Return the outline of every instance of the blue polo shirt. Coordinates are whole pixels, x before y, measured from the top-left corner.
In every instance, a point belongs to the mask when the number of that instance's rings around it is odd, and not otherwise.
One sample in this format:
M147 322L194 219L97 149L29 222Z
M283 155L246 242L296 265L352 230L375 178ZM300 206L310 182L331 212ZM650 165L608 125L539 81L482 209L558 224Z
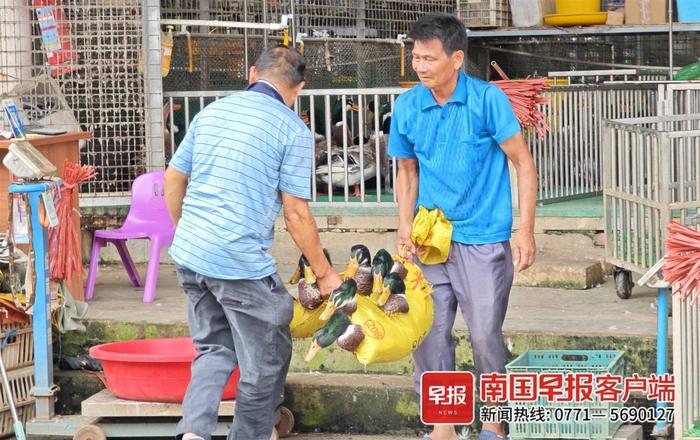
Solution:
M259 279L275 273L275 259L266 251L272 246L274 222L281 209L281 191L305 199L310 199L313 146L311 133L298 116L271 93L261 93L257 91L243 91L213 102L197 114L168 165L190 176L180 218L169 254L175 262L200 274L220 279Z
M398 97L393 110L389 142L389 154L397 158L416 158L419 166L419 180L417 204L429 209L440 208L453 225L453 241L466 244L483 244L500 242L510 238L512 225L511 189L506 156L499 144L517 134L521 129L507 97L498 87L460 72L456 89L448 102L441 106L435 100L430 90L420 84Z

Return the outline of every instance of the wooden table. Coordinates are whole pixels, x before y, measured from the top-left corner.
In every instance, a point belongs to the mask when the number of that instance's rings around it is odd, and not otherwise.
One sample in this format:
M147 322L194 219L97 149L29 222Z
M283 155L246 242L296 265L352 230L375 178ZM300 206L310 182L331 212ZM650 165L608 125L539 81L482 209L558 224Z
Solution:
M33 137L27 140L52 163L56 166L58 176L63 178L63 170L64 160L68 159L73 162L80 163L79 140L91 139L91 134L86 132L72 132L61 135ZM13 178L7 167L0 166L0 231L5 232L7 228L8 210L8 193L7 189ZM67 285L76 300L84 300L84 288L81 275ZM74 212L74 224L79 237L81 236L80 232L79 201L76 193L73 200ZM0 161L5 158L12 140L2 140L0 144Z

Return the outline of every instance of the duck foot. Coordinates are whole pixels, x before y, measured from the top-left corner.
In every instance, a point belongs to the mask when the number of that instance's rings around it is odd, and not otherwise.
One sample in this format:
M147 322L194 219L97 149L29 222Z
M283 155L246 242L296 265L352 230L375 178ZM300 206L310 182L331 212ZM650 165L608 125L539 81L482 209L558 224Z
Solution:
M354 190L352 195L355 197L361 197L361 193L360 186L359 184L354 186Z

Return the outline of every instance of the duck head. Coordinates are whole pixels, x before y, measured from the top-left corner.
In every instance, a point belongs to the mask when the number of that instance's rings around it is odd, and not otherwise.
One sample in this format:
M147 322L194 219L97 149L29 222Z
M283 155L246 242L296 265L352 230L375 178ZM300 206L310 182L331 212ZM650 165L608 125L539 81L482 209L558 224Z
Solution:
M310 362L321 349L330 345L342 335L344 334L351 322L348 315L341 312L333 314L333 315L325 326L315 332L313 336L313 340L305 358L305 362Z
M369 268L371 265L371 257L369 249L365 246L360 244L358 244L351 247L350 258L345 272L347 278L353 278L357 271L358 267L364 267Z
M384 249L380 249L374 257L372 261L373 282L372 293L375 294L380 294L382 290L383 282L384 277L390 272L393 262L393 260L389 252Z
M382 292L380 296L377 301L378 305L382 306L386 303L389 298L390 294L405 294L406 287L403 281L398 274L394 273L390 273L384 277L383 284Z
M305 270L304 262L305 264L305 261L308 266L308 262L302 254L299 259L298 264L296 268L294 273L290 276L289 283L293 285L298 283L302 277L302 274L304 274L304 268Z
M308 284L312 284L316 283L316 277L312 270L308 261L304 255L302 254L299 259L297 268L289 280L289 283L293 285L298 283L301 278L303 273L304 280ZM328 250L324 248L323 251L326 258L331 266L332 266L330 255Z
M350 305L356 300L355 298L357 291L357 283L351 278L342 283L339 287L332 292L327 303L327 305L320 317L318 318L323 321L328 320L335 311Z

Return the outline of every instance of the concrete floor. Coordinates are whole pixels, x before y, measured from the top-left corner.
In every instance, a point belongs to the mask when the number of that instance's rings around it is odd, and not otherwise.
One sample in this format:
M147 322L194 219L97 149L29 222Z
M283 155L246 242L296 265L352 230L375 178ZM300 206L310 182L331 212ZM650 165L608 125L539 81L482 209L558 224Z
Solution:
M504 331L508 332L567 335L608 336L656 336L656 291L646 288L635 288L630 299L624 300L617 297L612 280L608 279L603 285L589 290L572 290L547 288L513 287ZM146 304L142 302L143 290L130 285L126 274L121 266L110 265L99 268L94 298L90 303L87 319L102 320L113 320L162 324L185 322L187 318L184 294L177 285L174 266L162 264L158 284L157 298L154 303ZM293 269L290 265L278 268L283 279L288 278ZM467 327L459 316L455 328ZM145 267L140 267L141 274L145 274Z

